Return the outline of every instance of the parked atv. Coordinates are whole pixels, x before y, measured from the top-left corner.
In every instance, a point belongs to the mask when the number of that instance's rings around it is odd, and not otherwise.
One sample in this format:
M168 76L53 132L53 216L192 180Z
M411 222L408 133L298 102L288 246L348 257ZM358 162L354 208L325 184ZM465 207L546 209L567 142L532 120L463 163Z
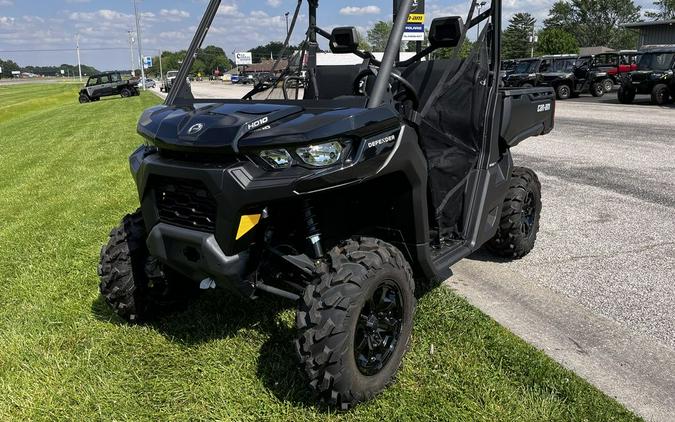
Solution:
M584 93L589 93L595 97L601 97L605 95L604 81L607 77L607 73L593 68L592 58L588 57L577 58L577 56L571 55L561 55L557 56L544 56L541 71L542 85L554 87L558 100L565 100L573 97L577 97Z
M111 72L90 76L85 87L79 91L79 103L88 103L94 101L98 101L103 97L119 95L124 98L140 95L137 87L138 81L123 80L121 74L117 72Z
M660 105L666 104L670 98L675 98L675 46L646 49L643 53L636 71L632 72L622 79L620 88L618 92L618 98L621 103L626 104L630 104L634 101L636 94L644 94L651 95L651 100L653 104Z
M542 64L542 58L519 59L516 64L506 74L502 74L505 87L515 88L530 88L538 86L542 83L540 68Z
M265 293L297 302L297 355L312 389L340 410L370 399L392 382L410 342L417 296L451 276L451 266L484 246L500 257L516 259L526 256L535 245L542 210L540 181L532 170L514 166L510 150L529 137L550 133L554 123L555 94L551 88L500 90L501 1L479 16L473 1L465 24L460 17L437 18L431 22L428 47L407 61L396 60L413 0L402 0L382 62L359 49L358 30L353 27L339 27L328 33L317 26L317 0L308 0L308 31L299 62L308 66L287 68L273 84L259 84L241 100L195 98L186 80L197 50L214 22L221 0L211 0L165 104L145 111L137 128L146 141L129 159L139 195L140 209L125 217L102 251L99 269L101 294L120 317L132 322L144 322L190 296L186 291L216 286L229 288L253 299ZM317 66L318 36L326 37L334 54L356 54L364 60L360 65ZM488 20L466 60L459 57L469 29ZM299 0L285 45L290 41L303 3ZM451 58L434 60L434 51L453 48Z
M624 50L617 52L612 52L604 53L592 56L591 69L593 71L606 73L607 77L602 82L605 93L610 93L614 88L614 86L620 84L621 79L624 75L633 71L637 70L637 60L639 56L638 52L633 50Z

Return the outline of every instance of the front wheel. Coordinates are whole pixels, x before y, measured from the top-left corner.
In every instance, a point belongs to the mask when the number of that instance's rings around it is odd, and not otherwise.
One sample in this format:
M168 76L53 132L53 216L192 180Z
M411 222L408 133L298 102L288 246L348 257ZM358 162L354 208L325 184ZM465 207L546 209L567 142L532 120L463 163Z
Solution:
M534 247L539 229L542 206L541 193L541 185L535 172L526 168L516 167L513 171L509 190L503 206L500 224L497 234L487 245L489 250L499 256L512 259L521 259L531 252Z
M120 94L122 98L127 98L131 96L132 96L132 92L129 89L125 88L121 90Z
M85 94L81 94L79 97L79 103L82 104L88 103L90 102L90 98Z
M112 230L108 244L102 248L98 270L100 281L100 293L116 314L129 322L136 323L150 319L158 313L183 305L196 289L189 280L185 279L164 266L155 258L151 257L145 243L147 237L142 215L138 212L126 216L119 227Z
M668 87L664 84L658 84L653 88L651 96L651 100L653 104L660 105L664 105L668 102L669 96Z
M296 342L297 353L310 381L310 387L332 405L345 410L358 403L372 398L392 382L406 352L411 335L416 302L414 294L415 289L411 268L401 252L391 245L376 239L362 238L347 241L333 249L328 255L327 269L315 282L308 287L299 303L296 320L299 336Z
M617 94L618 100L623 104L632 104L635 99L636 95L636 93L635 89L631 88L626 88L625 86L621 86Z
M605 93L609 93L613 91L614 87L614 81L610 78L608 78L602 81L603 88Z
M570 98L572 94L572 92L571 88L567 85L559 85L556 90L557 98L560 100L566 100Z
M605 93L605 89L602 83L598 82L597 83L593 83L591 87L591 92L592 96L597 98L602 97L603 97Z

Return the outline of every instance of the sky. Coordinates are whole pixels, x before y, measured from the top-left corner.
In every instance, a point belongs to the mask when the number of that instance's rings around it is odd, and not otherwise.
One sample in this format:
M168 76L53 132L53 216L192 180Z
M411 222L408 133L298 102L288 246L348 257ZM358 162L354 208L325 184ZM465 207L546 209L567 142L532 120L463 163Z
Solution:
M133 0L0 0L0 58L14 60L20 65L45 65L76 64L75 39L79 33L82 63L92 65L100 70L129 69L131 60L128 31L135 29ZM229 54L234 51L244 51L270 41L281 41L285 35L286 21L284 14L295 9L298 0L222 0L218 16L204 45L212 44L220 46ZM187 48L207 4L207 0L137 0L141 18L141 30L144 55L157 55L160 50L176 51ZM356 26L363 32L379 20L391 20L392 0L320 0L318 22L321 27L328 30L337 26ZM503 0L505 20L515 12L529 12L542 22L554 0ZM427 23L435 16L466 15L470 0L426 0ZM644 9L650 9L652 0L635 0ZM301 40L304 29L300 27L293 39L294 44ZM304 2L301 18L306 29L306 2Z

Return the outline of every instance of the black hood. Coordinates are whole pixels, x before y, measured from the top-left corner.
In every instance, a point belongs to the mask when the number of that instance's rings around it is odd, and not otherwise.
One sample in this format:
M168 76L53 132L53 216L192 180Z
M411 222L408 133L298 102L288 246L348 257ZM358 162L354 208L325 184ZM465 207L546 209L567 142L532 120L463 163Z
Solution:
M296 145L341 136L367 136L373 132L385 130L401 125L396 111L387 107L372 109L344 107L340 108L322 108L318 106L311 107L311 102L264 103L247 101L235 101L224 103L196 104L188 107L180 106L173 107L159 106L146 110L139 121L138 132L159 148L172 150L229 153L237 153L242 148L259 148L274 145Z

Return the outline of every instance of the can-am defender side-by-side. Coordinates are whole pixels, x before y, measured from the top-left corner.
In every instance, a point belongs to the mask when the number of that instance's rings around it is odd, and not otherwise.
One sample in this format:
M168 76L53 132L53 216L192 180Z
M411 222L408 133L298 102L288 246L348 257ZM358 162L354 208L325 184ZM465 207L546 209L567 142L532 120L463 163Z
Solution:
M510 149L527 138L548 133L553 127L555 95L551 88L500 90L501 2L496 2L477 17L473 1L465 24L461 17L437 18L431 23L428 47L407 61L398 61L401 41L413 0L402 1L381 63L371 53L360 51L357 29L340 26L329 33L317 26L317 0L299 0L286 42L290 39L302 6L306 4L309 23L306 42L274 84L257 85L243 100L195 99L186 79L197 51L214 22L221 1L211 0L165 105L150 108L141 116L137 131L147 140L130 158L130 167L138 189L141 210L125 217L102 251L99 271L102 295L119 316L136 323L184 300L186 290L224 286L251 298L267 293L297 302L297 355L313 391L341 410L372 397L393 381L411 337L417 295L451 276L451 266L485 245L500 257L521 258L532 250L538 233L541 208L540 184L534 171L513 165ZM335 54L354 54L364 59L361 65L317 66L318 36L326 38ZM458 58L468 30L484 21L481 35L467 59ZM438 49L454 49L449 59L429 60Z
M109 72L90 76L86 84L79 92L79 102L82 104L100 100L102 97L106 97L119 95L124 98L140 95L139 94L137 83L132 81L123 79L119 72Z
M663 46L647 48L642 52L637 69L621 79L621 86L618 92L618 100L624 104L630 104L634 101L637 94L642 94L651 95L651 103L658 105L665 105L671 98L675 101L675 46Z

